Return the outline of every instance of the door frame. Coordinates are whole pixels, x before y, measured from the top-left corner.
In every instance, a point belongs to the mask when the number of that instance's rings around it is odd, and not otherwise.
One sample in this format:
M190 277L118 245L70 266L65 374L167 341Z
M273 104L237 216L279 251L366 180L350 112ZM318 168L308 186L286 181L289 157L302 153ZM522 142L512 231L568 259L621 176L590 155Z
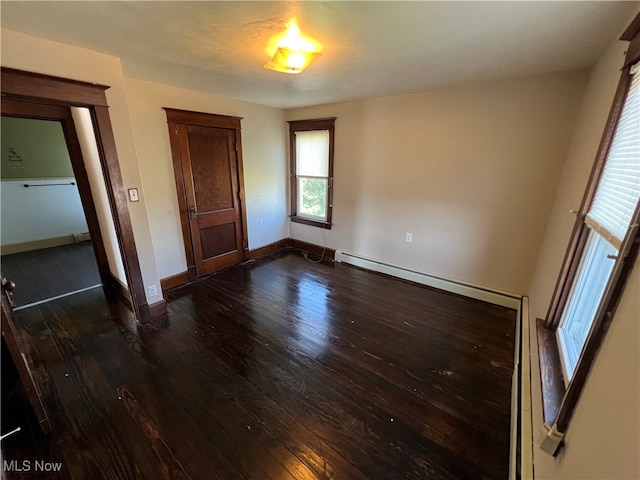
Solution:
M169 133L177 194L180 220L187 263L187 281L193 281L198 278L196 268L195 257L190 227L187 195L185 185L185 178L182 167L178 135L178 125L231 129L235 131L240 211L241 211L243 258L247 258L248 252L248 239L245 200L241 129L241 123L242 117L238 117L182 110L170 108L164 108L166 113Z
M151 319L151 313L147 302L127 201L127 197L123 182L105 93L109 86L95 84L3 67L0 71L1 76L0 89L3 98L42 105L48 105L68 107L85 107L90 111L94 130L110 208L112 213L116 235L122 258L133 312L138 322L147 324Z
M60 121L66 145L77 186L83 210L92 242L101 281L104 285L111 285L113 281L110 271L96 211L90 185L70 108L56 105L50 105L19 101L3 97L1 101L1 117L25 118L29 119L53 121Z

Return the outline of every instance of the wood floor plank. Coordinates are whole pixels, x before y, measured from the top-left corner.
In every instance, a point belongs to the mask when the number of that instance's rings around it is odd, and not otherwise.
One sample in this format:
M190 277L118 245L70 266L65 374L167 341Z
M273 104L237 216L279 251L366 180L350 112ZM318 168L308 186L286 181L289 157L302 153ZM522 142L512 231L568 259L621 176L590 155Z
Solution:
M107 388L100 371L84 346L80 337L74 330L65 309L53 308L48 304L40 309L42 314L41 318L50 334L39 343L43 348L38 355L42 357L50 376L48 383L52 401L56 407L55 428L71 434L64 439L68 443L67 448L63 451L64 461L72 478L90 478L93 473L102 471L102 478L141 478L139 470L128 455L126 449L126 443L115 423L110 420L118 416L117 407L113 400L113 396ZM24 327L28 328L29 322L23 322ZM86 448L85 443L90 443L92 448Z
M64 470L49 478L314 479L411 479L504 478L508 475L511 387L516 312L343 265L316 265L286 251L225 270L166 295L169 315L165 323L143 327L136 325L130 313L97 289L20 311L18 319L44 369L39 376L57 428L50 436L37 435L36 426L14 401L3 403L25 425L26 433L2 444L4 459L49 459L64 463ZM8 478L29 478L25 472L7 472Z
M486 445L490 443L491 438L486 438L482 439L482 435L476 435L481 438L475 439L475 445ZM468 425L462 425L459 430L459 433L468 432ZM438 421L438 416L441 416L443 412L438 412L436 416L430 421ZM486 409L482 414L483 418L487 417L491 420L491 416L487 415ZM324 359L325 363L331 363L331 360L325 355ZM230 302L232 300L228 298L221 298L222 301L226 302ZM266 337L263 339L266 341L274 341L274 339ZM242 306L238 305L235 305L234 308L240 310ZM364 363L368 360L368 358L358 360ZM478 458L483 458L483 453L477 454ZM483 429L480 429L479 432L482 433ZM376 382L372 382L373 385L376 385ZM254 319L255 318L256 314L253 314ZM508 396L508 387L506 393ZM479 442L476 440L485 440ZM448 389L451 390L451 388L449 385ZM446 379L450 381L450 377ZM433 405L438 406L437 403ZM472 453L477 453L475 452L469 452ZM362 367L362 364L359 365ZM509 384L505 384L508 386Z

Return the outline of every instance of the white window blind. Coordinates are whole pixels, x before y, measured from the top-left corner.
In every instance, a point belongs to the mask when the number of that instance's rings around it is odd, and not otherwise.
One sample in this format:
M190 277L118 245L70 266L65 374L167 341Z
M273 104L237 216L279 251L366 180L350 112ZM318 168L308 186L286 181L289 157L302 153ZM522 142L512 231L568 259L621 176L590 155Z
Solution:
M329 147L329 130L314 130L312 131L300 131L296 132L296 174L299 176L312 177L328 177Z
M640 64L636 64L632 68L633 77L617 128L614 135L605 163L602 175L599 181L593 202L587 214L585 222L619 250L629 226L630 221L640 198Z

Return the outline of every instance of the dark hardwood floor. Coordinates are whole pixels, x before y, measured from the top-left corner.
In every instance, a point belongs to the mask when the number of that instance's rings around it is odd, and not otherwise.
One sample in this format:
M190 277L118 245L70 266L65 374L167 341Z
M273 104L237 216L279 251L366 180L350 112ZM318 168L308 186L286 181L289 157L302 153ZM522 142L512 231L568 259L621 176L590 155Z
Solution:
M232 268L167 294L169 316L165 323L139 328L123 305L107 301L99 288L16 312L18 325L28 337L31 352L42 364L35 376L44 389L56 430L48 436L41 435L17 388L4 388L2 433L19 424L24 430L1 441L4 464L16 466L26 460L31 470L6 472L8 478L137 479L433 479L508 478L511 379L513 368L515 311L430 289L339 264L333 267L306 262L300 256L285 252ZM60 473L35 473L36 460L60 464Z

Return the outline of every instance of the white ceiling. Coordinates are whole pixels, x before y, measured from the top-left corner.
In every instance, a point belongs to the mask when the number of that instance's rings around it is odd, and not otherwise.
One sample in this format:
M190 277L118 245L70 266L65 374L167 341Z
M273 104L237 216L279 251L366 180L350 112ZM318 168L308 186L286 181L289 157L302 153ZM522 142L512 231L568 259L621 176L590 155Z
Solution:
M81 46L120 57L125 75L282 108L287 108L369 97L408 93L471 80L483 80L591 67L631 15L640 7L640 2L569 1L513 2L474 1L468 2L329 1L321 2L294 1L234 2L205 1L117 2L13 2L1 1L1 27ZM300 75L283 74L262 68L269 58L266 48L270 37L283 31L291 15L295 16L303 32L324 44L324 55Z

